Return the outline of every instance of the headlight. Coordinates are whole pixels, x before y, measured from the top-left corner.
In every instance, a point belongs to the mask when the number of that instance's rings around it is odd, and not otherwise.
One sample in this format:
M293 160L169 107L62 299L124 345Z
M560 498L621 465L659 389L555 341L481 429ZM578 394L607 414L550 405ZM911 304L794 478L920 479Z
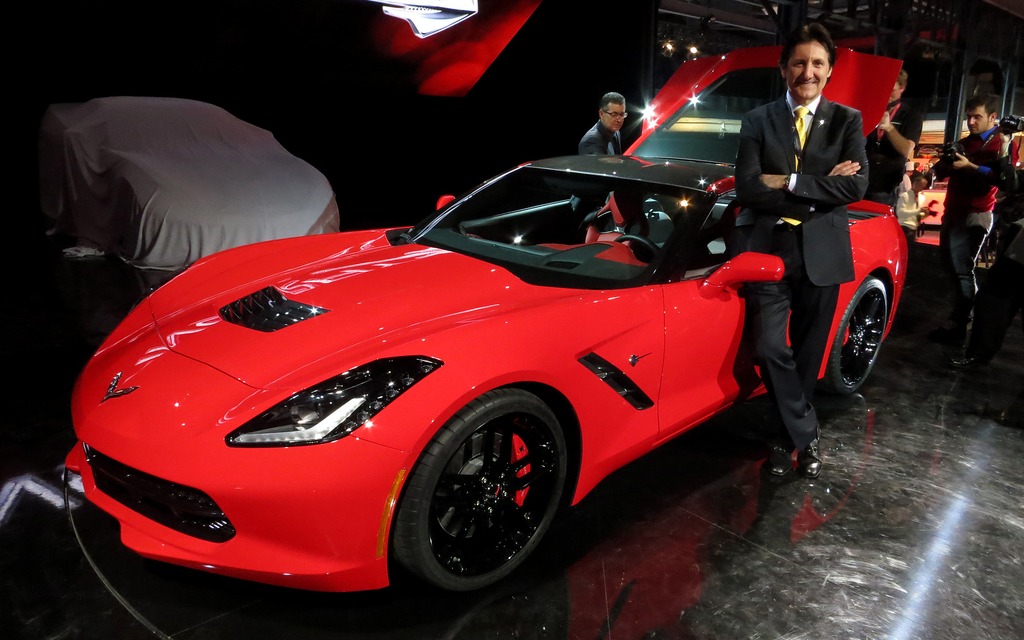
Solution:
M425 357L408 356L375 361L326 380L296 394L226 436L228 446L284 446L325 443L345 437L364 424L407 390L441 365L440 361Z

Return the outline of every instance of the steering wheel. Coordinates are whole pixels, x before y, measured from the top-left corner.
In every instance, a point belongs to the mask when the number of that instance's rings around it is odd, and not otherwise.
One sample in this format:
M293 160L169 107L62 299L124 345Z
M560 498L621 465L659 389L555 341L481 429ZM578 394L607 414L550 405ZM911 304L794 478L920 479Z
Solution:
M640 235L632 234L624 234L613 240L616 242L630 242L630 248L638 259L644 262L650 262L656 256L659 249L658 245L648 238Z

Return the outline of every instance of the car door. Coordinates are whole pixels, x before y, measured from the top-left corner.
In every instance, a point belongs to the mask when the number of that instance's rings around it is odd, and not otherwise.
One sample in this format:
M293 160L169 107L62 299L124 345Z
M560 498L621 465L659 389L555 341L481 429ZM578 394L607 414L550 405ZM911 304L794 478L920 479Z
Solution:
M706 222L678 279L662 286L665 305L665 344L663 377L658 405L661 438L671 437L729 406L738 398L747 396L760 386L760 380L751 362L749 348L744 342L745 302L734 289L720 290L705 286L706 278L728 260L726 240L730 211L723 200L716 205L714 215Z

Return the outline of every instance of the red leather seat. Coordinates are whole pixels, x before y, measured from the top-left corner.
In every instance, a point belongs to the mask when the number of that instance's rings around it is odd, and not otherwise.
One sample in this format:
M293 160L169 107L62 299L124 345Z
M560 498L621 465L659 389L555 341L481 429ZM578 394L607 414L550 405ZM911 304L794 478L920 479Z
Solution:
M592 220L587 225L585 243L603 242L612 242L618 239L621 235L630 234L647 236L648 228L648 222L640 199L637 195L625 194L618 197L612 191L605 205L592 216Z

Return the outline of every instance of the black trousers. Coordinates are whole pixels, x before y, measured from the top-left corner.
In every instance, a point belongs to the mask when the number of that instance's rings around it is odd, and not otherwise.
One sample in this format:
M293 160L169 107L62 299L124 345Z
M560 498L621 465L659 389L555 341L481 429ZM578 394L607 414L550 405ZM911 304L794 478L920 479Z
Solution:
M940 229L940 252L945 270L952 283L952 309L949 316L950 323L964 328L970 323L977 290L976 263L982 247L989 233L989 227L974 225L969 226L963 220L944 219Z
M996 258L974 300L974 319L965 355L988 361L1000 350L1007 331L1015 315L1022 310L1024 302L1024 264L1017 262L1002 253Z
M748 317L750 333L754 343L754 360L760 366L761 376L778 412L777 430L772 437L780 444L787 444L801 450L818 436L818 418L812 402L838 299L839 285L816 286L807 279L800 239L800 228L781 223L772 233L770 253L781 257L786 268L783 279L776 283L760 283L747 286L750 313Z

